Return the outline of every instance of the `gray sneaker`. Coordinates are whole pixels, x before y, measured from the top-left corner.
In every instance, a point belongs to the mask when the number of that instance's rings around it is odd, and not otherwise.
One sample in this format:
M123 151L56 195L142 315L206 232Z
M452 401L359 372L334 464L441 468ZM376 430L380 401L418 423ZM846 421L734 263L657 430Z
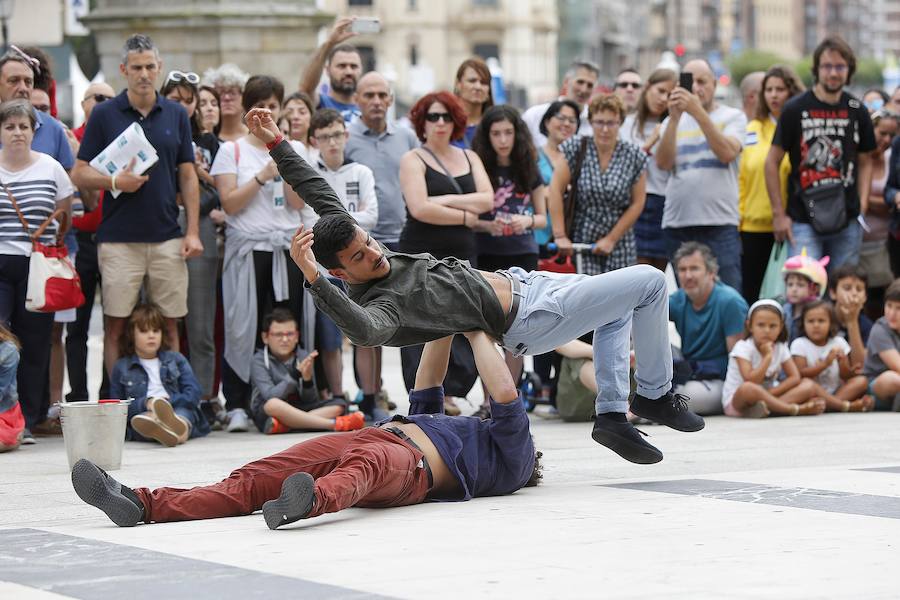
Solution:
M31 431L26 427L21 434L21 438L20 445L32 445L36 444L36 440Z
M228 423L226 427L226 432L245 432L249 431L249 418L246 412L242 409L238 408L228 412Z

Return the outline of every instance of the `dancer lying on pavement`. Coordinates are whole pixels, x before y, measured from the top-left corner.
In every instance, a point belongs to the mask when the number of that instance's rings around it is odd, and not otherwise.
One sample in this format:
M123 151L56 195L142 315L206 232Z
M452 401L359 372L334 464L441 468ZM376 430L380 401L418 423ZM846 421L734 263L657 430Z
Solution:
M704 427L704 419L689 411L684 397L671 393L672 359L668 333L668 300L665 275L645 264L594 276L527 272L516 267L495 273L480 271L453 257L439 261L429 254L410 255L388 251L356 224L325 180L291 149L266 109L252 109L246 119L251 133L267 144L283 178L321 217L312 231L300 229L292 242L291 255L304 275L317 307L329 315L354 344L361 346L401 346L422 343L457 333L482 330L516 355L544 353L593 330L595 373L598 389L593 439L635 463L656 463L664 458L660 450L645 441L626 419L630 389L629 370L630 341L634 330L637 393L630 407L634 414L682 431L698 431ZM432 198L427 203L433 222L468 223L464 194L442 204L444 197ZM320 276L316 261L350 285L349 296Z
M85 459L78 461L72 471L73 485L80 499L102 510L118 526L247 515L261 508L267 525L271 528L355 506L375 508L415 504L430 500L462 501L477 496L510 494L524 486L535 485L540 476L540 453L536 453L529 430L529 421L505 363L492 342L482 331L465 334L472 345L478 369L492 396L492 417L489 422L473 417L443 415L443 388L452 337L427 343L416 379L416 389L410 393L410 416L399 416L362 431L328 434L295 445L282 452L245 465L218 484L186 490L174 488L128 488Z

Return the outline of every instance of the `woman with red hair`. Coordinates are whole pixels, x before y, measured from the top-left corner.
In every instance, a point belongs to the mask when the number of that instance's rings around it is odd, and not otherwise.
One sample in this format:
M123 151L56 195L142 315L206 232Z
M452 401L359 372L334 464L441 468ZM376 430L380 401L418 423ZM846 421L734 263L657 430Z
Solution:
M407 219L399 241L399 251L412 254L428 252L440 260L451 256L474 263L477 255L475 235L472 227L477 223L479 214L493 210L493 188L481 161L475 152L452 146L452 142L463 138L466 128L466 114L455 95L445 91L431 93L420 99L411 109L410 118L422 146L406 153L401 160L399 173L401 188L407 208ZM477 375L471 350L464 339L458 336L454 341L450 370L444 386L448 396L465 396L474 384ZM404 378L408 388L412 389L423 346L413 346L401 349ZM459 414L454 404L449 404L447 412Z

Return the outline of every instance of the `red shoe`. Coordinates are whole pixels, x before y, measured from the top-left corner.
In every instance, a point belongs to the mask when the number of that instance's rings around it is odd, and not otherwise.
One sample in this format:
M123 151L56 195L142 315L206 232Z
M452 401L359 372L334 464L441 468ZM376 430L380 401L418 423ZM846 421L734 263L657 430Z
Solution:
M335 426L334 430L339 432L344 431L351 431L358 430L363 428L365 419L364 414L360 411L358 411L353 413L335 418Z
M287 433L291 431L291 429L281 423L273 417L268 417L264 429L264 433L268 435L269 434L280 434Z

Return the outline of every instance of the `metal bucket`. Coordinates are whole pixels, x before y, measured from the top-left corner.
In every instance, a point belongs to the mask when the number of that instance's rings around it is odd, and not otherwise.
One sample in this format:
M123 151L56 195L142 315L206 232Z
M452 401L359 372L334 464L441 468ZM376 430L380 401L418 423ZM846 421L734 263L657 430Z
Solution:
M77 461L83 458L89 460L105 470L120 469L125 437L129 401L113 401L111 402L65 402L60 404L61 410L60 416L69 466L71 470Z

